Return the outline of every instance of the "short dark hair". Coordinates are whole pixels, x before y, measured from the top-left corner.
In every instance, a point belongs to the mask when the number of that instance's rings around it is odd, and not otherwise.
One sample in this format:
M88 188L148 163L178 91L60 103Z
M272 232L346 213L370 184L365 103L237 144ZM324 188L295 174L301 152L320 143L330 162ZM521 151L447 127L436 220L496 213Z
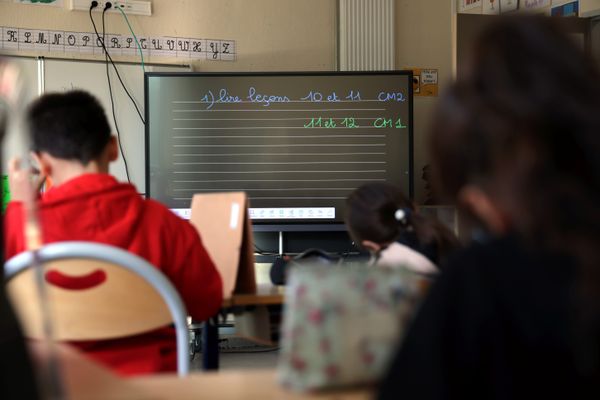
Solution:
M32 141L32 150L38 152L46 152L55 157L70 160L77 160L85 165L100 156L110 139L111 129L105 113L98 99L89 93L81 90L75 90L62 93L50 93L42 96L31 104L27 113L27 119Z

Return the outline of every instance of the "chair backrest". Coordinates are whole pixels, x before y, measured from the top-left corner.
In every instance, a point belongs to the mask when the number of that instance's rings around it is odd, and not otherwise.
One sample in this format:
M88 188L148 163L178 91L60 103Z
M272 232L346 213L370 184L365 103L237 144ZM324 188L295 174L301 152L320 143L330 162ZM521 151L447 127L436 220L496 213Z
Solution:
M32 266L36 257L43 271L54 340L63 341L88 340L104 340L144 333L173 323L176 329L178 373L183 376L189 372L189 335L187 327L187 312L179 295L168 279L156 268L143 259L124 250L107 245L85 242L61 242L43 246L36 254L29 252L22 253L8 260L5 265L5 278L7 282L7 291L17 312L27 337L40 338L44 336L42 309L36 284L36 271L28 267Z

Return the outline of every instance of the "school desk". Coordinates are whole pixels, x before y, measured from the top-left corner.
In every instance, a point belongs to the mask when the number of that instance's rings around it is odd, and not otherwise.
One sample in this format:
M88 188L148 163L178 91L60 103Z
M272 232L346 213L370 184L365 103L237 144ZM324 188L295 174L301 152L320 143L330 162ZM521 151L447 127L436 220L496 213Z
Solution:
M285 288L282 286L275 286L271 284L258 284L255 293L238 294L234 294L229 298L223 300L222 309L225 310L237 307L276 305L282 305L284 302L284 292ZM218 318L214 317L203 323L202 336L202 362L204 370L217 370L219 366L218 339Z
M263 305L283 305L285 288L284 286L275 286L271 284L258 284L255 293L241 294L233 294L231 298L224 300L222 307L225 308L240 306Z
M242 371L229 371L202 373L194 373L184 378L178 378L173 375L167 375L136 378L130 381L137 387L161 398L171 398L181 400L204 398L214 400L249 399L271 400L300 400L305 399L326 400L365 400L373 397L373 389L364 388L360 389L338 390L320 393L296 393L285 389L277 383L275 370L246 370Z
M373 389L368 388L332 391L323 393L296 393L285 389L277 383L275 370L251 370L203 373L196 372L184 377L179 377L174 374L159 374L127 379L118 377L112 372L90 360L77 350L65 345L57 344L55 348L61 373L62 386L67 398L74 400L84 399L89 400L120 399L135 400L200 399L223 400L243 399L278 400L327 400L360 400L372 398ZM48 361L49 353L46 346L38 343L30 345L38 373Z

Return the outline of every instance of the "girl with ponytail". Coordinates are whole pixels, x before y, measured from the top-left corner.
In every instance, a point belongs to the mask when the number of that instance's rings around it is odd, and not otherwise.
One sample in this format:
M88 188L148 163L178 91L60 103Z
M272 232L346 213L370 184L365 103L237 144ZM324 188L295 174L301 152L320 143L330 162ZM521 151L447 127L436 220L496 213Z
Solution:
M405 197L399 188L387 183L374 182L366 184L355 190L348 198L346 202L346 224L352 238L357 245L369 251L374 255L373 262L378 265L397 266L402 265L416 272L426 274L434 274L450 253L458 247L458 241L452 232L436 220L430 219L418 213L413 203Z

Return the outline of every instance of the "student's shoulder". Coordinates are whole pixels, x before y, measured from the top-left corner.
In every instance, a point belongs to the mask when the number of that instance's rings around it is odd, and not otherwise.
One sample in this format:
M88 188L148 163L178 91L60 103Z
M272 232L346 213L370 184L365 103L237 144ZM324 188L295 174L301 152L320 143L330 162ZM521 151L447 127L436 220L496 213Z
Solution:
M420 274L436 274L438 271L437 267L426 257L422 254L403 244L395 242L388 246L385 250L380 253L380 257L377 261L378 265L393 267L403 266L407 269Z
M443 270L442 275L455 286L460 286L466 290L490 290L511 296L530 291L533 286L561 287L572 280L575 272L573 260L569 258L533 247L523 239L513 235L489 240L484 243L476 243L461 251L451 257Z
M449 271L456 273L468 273L474 269L484 272L490 272L505 264L513 264L515 260L521 260L524 256L522 246L516 238L512 237L504 237L500 238L493 238L480 242L474 242L467 247L458 251L449 257L447 265Z
M458 251L449 257L442 271L440 278L445 284L454 287L460 287L459 291L466 291L473 290L478 292L491 286L495 286L506 277L510 277L519 272L519 265L526 263L523 252L518 242L513 238L495 238L483 242L473 243L467 247Z
M3 214L4 220L4 225L9 226L13 225L17 223L21 224L23 220L24 216L24 210L23 203L19 201L9 201Z
M147 198L143 200L146 208L151 211L163 215L173 214L173 216L177 216L174 213L163 204L155 200L150 198Z
M16 212L20 212L19 213L23 211L23 203L20 201L16 201L12 200L7 203L6 209L4 210L4 214L11 214Z

